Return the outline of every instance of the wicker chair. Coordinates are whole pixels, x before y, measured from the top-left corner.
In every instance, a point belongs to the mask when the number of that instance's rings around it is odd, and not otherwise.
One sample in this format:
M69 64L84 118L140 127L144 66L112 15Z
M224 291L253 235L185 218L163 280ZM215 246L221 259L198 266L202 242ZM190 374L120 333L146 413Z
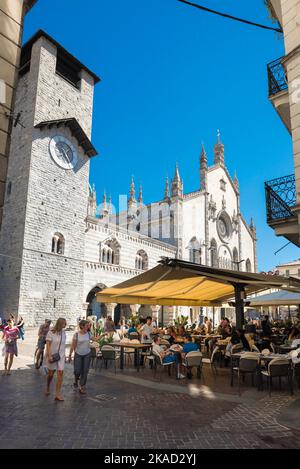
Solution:
M185 357L185 361L181 364L187 368L197 367L197 376L200 380L202 372L202 352L192 351L187 353Z
M116 372L116 364L118 359L119 361L120 357L120 352L116 350L113 346L107 345L103 345L101 349L101 353L102 359L100 366L100 369L102 364L104 361L105 367L107 369L108 361L110 361L114 362L115 374Z
M255 352L245 352L240 358L238 366L233 366L231 370L231 386L233 386L234 373L237 373L238 377L238 384L239 396L240 394L240 377L242 376L244 381L245 374L251 374L252 381L252 385L254 385L254 376L257 375L259 359L259 353Z
M212 371L217 375L216 361L221 352L218 346L216 346L213 350L212 354L210 358L202 358L202 363L205 364L209 364L211 368Z
M292 372L290 363L288 359L275 358L269 362L267 370L261 371L262 376L266 376L268 382L269 394L271 397L272 378L279 378L279 385L281 390L281 378L286 377L288 381L291 395L293 394Z
M161 381L161 376L162 370L167 368L168 370L168 374L170 377L171 373L171 368L175 363L176 362L172 362L164 363L160 355L157 353L153 351L154 363L153 369L154 371L154 376L156 376L157 368L159 368L160 369L159 378Z

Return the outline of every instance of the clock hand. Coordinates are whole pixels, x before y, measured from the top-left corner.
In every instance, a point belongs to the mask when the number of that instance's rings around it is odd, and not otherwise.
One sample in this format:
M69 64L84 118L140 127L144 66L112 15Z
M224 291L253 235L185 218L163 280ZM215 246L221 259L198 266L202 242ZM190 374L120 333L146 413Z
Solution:
M69 156L68 156L66 151L65 151L63 147L61 149L66 160L67 160L68 164L72 163L71 162Z

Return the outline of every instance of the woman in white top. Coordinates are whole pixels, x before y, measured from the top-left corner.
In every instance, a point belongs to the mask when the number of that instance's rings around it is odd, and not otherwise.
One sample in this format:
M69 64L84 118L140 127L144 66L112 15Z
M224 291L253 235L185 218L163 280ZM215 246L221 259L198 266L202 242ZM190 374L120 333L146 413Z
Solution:
M50 387L55 371L57 371L57 376L56 389L55 400L60 401L65 401L61 395L61 390L63 378L63 373L65 361L65 356L66 334L64 330L67 324L65 318L59 318L56 323L54 327L48 333L46 337L46 354L43 365L48 369L47 378L47 382L46 395L50 395ZM59 360L53 362L54 355L59 353Z
M82 394L86 394L85 385L86 385L90 362L91 350L90 346L91 334L89 331L89 321L85 320L81 320L78 325L80 330L74 334L70 350L68 360L70 364L72 357L73 350L75 351L74 362L74 370L75 380L73 386L74 390L78 389L78 380L80 386L78 391Z

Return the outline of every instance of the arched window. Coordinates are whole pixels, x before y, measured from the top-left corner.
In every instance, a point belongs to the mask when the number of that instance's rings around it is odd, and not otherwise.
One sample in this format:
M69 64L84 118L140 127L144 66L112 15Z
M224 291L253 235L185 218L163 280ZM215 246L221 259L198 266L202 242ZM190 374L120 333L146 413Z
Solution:
M52 239L52 241L51 252L57 254L64 254L65 245L65 241L64 236L60 233L55 233Z
M246 260L246 272L251 272L252 270L251 262L249 258Z
M196 237L193 237L190 241L188 246L189 252L189 258L190 262L197 263L201 263L201 249L200 244Z
M136 269L141 270L147 270L148 268L148 257L147 253L143 250L139 250L136 255L135 262Z
M106 241L104 245L103 245L101 249L100 258L102 261L102 263L114 264L119 265L120 261L120 247L121 247L117 240L114 237L113 239Z
M235 270L239 270L238 257L238 252L236 247L234 247L233 250L233 254L232 269Z
M217 244L215 240L216 239L212 239L210 243L210 252L211 266L214 267L218 267L218 257Z

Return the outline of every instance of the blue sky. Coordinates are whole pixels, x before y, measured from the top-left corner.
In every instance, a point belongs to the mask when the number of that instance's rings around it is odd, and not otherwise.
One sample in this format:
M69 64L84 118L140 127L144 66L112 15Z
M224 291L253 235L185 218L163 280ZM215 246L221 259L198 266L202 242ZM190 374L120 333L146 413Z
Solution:
M267 98L267 83L266 64L284 54L283 42L276 33L241 24L199 11L173 0L64 0L40 0L25 19L24 42L39 29L44 29L74 55L103 79L95 91L93 130L93 142L101 155L92 160L90 181L95 183L100 203L104 187L116 203L119 195L128 193L131 175L135 175L136 187L142 182L145 203L162 199L166 174L173 176L176 160L183 180L185 193L199 188L198 160L203 140L211 165L217 128L221 129L221 135L225 148L226 165L233 176L236 169L240 184L242 213L248 222L253 215L257 227L258 239L258 257L260 270L268 270L278 263L299 258L299 249L291 245L274 256L275 251L287 243L286 238L277 238L265 222L264 181L293 173L292 141L289 135ZM198 0L200 4L255 21L272 25L262 0L243 1L229 0Z

